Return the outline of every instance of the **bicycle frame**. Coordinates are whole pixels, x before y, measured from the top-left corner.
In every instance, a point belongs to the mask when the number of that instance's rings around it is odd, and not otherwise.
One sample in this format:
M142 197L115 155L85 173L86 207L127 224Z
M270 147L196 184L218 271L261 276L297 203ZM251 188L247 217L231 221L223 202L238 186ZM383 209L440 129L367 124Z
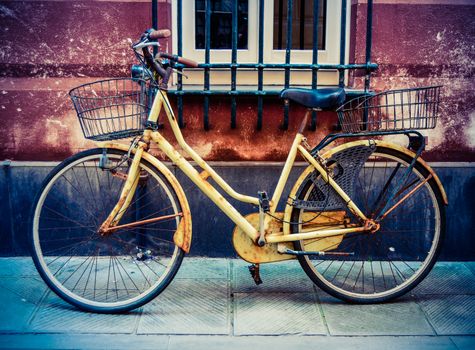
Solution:
M164 109L173 132L180 147L203 170L200 174L157 130L145 130L143 136L144 142L139 143L122 192L119 201L101 227L101 232L106 233L114 230L131 201L138 182L138 166L147 143L152 139L158 146L188 178L195 183L205 195L209 198L250 238L256 243L262 232L266 233L264 237L266 243L277 243L342 235L354 232L368 231L367 225L354 225L346 228L326 229L289 235L282 232L268 232L269 223L273 218L269 215L262 215L258 230L237 211L207 180L210 177L229 195L236 200L254 205L259 206L259 198L238 193L223 179L185 142L165 91L158 90L150 111L148 119L149 125L155 125L162 108ZM291 147L285 164L270 202L270 215L275 214L282 193L298 153L321 174L322 178L340 195L353 214L360 218L362 223L366 223L368 219L336 182L329 176L324 168L307 150L304 145L307 141L300 130L296 135ZM144 223L136 222L128 225L136 226ZM162 218L156 218L151 220L158 221Z

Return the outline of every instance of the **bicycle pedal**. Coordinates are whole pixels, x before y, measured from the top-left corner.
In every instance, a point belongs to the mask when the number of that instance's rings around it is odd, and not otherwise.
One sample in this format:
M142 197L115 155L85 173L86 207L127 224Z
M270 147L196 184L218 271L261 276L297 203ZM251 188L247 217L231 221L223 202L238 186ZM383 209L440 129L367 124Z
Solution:
M249 266L248 267L249 271L256 285L259 285L263 283L263 282L260 277L259 266L259 264L253 264Z

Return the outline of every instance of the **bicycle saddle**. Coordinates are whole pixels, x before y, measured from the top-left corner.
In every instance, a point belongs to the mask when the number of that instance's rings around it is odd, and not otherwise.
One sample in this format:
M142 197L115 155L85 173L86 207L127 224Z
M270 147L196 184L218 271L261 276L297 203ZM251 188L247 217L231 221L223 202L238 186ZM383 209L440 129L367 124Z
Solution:
M334 110L344 103L345 99L345 92L343 88L329 88L313 89L293 88L283 89L280 95L281 98L291 100L300 104L308 108L315 108L323 110Z

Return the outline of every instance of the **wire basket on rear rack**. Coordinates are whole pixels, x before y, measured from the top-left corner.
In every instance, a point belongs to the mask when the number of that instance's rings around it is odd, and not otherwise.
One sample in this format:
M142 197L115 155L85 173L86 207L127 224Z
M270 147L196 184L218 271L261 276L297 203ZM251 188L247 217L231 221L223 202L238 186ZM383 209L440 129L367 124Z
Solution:
M119 78L115 79L103 80L78 86L70 91L69 94L74 104L81 127L85 138L98 141L112 140L130 137L142 134L155 91L146 81L138 79Z
M429 87L424 87L394 90L385 91L374 95L359 97L351 100L339 107L337 111L339 119L343 132L352 133L388 131L397 131L411 129L430 129L435 127L437 122L440 99L440 92L441 86L431 86Z

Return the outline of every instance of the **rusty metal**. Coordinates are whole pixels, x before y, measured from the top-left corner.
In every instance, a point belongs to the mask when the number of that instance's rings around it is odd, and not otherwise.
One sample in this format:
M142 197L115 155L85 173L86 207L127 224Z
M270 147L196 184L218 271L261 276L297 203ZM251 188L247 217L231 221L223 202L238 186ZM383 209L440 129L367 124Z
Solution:
M298 133L303 134L303 133L305 130L307 123L309 114L309 110L307 110L302 121L298 130Z
M202 179L206 181L211 175L205 170L203 170L199 175Z
M233 245L236 252L242 259L251 263L267 263L295 259L295 256L279 253L279 246L289 249L293 249L293 243L289 242L273 243L268 243L262 247L257 246L237 225L233 232ZM302 221L307 222L302 226L302 231L317 229L323 230L331 228L344 228L347 223L347 219L345 216L345 211L333 211L331 212L326 212L325 215L318 215L318 213L308 212L303 213ZM316 238L306 240L303 244L307 250L325 250L329 248L336 249L343 238L343 235L339 236L333 236L325 238ZM283 222L281 221L284 217L284 212L276 212L270 222L268 231L278 234L283 235ZM244 218L251 223L254 227L258 228L259 224L259 213L251 213Z
M402 198L394 205L389 209L380 217L380 221L381 221L391 212L395 209L403 202L412 195L416 192L433 177L432 176L430 173L429 176L423 181L414 188Z
M167 180L170 184L176 195L181 207L183 216L174 235L174 242L187 253L189 253L192 239L192 220L189 205L185 194L180 184L176 178L166 166L154 156L147 152L144 152L141 157L154 166ZM115 142L102 142L97 145L102 148L109 148L121 150L126 152L130 149L127 145ZM136 149L132 149L132 153L136 153ZM147 129L146 132L150 132Z
M126 228L139 226L156 222L162 221L167 219L174 218L178 216L182 217L183 213L181 211L180 213L163 216L144 220L132 222L127 224L119 225L105 229L101 232L104 233L110 233L123 228Z
M127 179L127 174L123 172L118 171L114 169L110 170L110 172L112 175L112 176L120 179L124 181Z

